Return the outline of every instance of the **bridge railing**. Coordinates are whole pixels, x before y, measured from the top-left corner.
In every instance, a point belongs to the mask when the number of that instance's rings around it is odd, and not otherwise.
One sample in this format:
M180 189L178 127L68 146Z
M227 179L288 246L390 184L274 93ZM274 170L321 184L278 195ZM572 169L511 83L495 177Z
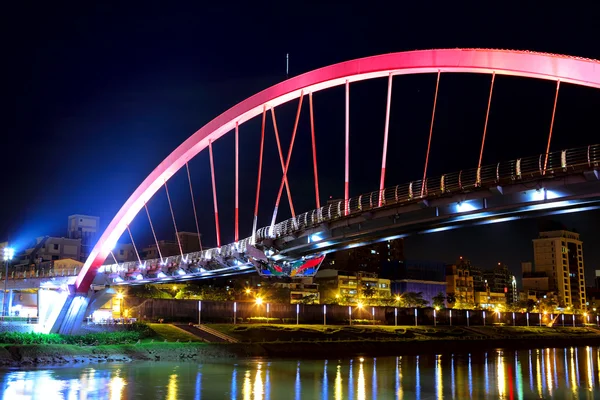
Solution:
M460 171L426 179L424 183L420 180L364 194L351 198L347 202L343 200L331 202L321 208L304 213L269 227L264 227L258 230L256 240L275 239L289 235L301 230L312 228L322 223L336 220L381 207L393 205L404 205L437 197L494 187L512 183L551 178L591 168L597 168L600 161L600 145L591 145L586 147L558 151L499 163Z
M171 257L161 260L148 260L141 266L136 262L102 266L102 270L109 276L118 276L122 279L130 279L143 271L145 280L148 276L156 278L161 273L166 276L175 276L182 272L187 275L219 270L223 271L236 268L244 264L249 265L242 255L246 250L248 245L268 239L275 239L291 235L300 231L317 227L321 224L360 214L373 209L391 206L402 206L442 197L521 182L529 182L544 179L551 179L581 171L597 169L600 163L600 144L584 147L564 150L492 164L428 178L424 181L418 180L353 197L346 201L342 200L330 202L320 208L303 213L274 225L258 229L255 238L249 237L232 244L184 255Z

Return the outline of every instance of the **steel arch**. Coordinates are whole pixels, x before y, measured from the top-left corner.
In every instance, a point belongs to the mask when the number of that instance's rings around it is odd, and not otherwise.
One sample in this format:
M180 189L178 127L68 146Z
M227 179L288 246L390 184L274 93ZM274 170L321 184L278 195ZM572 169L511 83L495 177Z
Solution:
M263 107L272 108L297 98L303 93L311 93L336 86L368 79L397 75L444 72L484 73L544 79L591 87L600 88L600 61L589 59L552 54L522 51L484 49L434 49L393 53L357 59L328 66L289 79L264 90L237 104L208 123L193 134L160 163L131 195L110 223L92 250L75 282L76 292L86 292L93 281L97 268L101 266L124 231L139 211L165 182L212 141L216 140L239 125L263 112Z

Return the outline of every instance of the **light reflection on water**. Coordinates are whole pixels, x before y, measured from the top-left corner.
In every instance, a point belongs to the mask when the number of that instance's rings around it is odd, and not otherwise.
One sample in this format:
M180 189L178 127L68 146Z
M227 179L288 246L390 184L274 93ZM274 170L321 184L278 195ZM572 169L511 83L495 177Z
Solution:
M53 399L129 399L133 398L162 399L209 399L220 398L258 400L283 399L421 399L512 399L541 398L582 399L600 397L600 367L600 349L595 347L579 348L539 349L522 351L498 350L485 353L408 356L320 361L280 361L248 360L237 364L220 362L199 365L191 363L137 363L87 366L79 368L65 367L24 370L0 370L0 400Z

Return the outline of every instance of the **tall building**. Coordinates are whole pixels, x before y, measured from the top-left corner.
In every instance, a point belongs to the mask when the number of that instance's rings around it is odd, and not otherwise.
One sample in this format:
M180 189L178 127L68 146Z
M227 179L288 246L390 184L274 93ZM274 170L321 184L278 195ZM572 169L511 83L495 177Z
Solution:
M342 271L330 269L318 271L315 277L315 282L319 283L319 289L323 291L321 298L344 297L352 302L357 301L362 298L387 298L391 297L390 284L390 280L379 278L376 273Z
M461 256L460 256L455 265L460 269L468 270L470 275L473 279L473 287L475 291L485 291L486 287L485 280L483 276L483 271L478 267L472 265L470 260Z
M446 269L446 291L448 299L448 305L450 308L457 307L469 307L473 306L475 301L474 294L474 280L469 269L464 265L457 263L457 265L449 265Z
M505 295L507 304L511 304L518 301L518 293L516 285L516 278L510 271L506 265L499 262L493 269L484 271L483 275L484 277L484 282L490 292L497 293L502 293Z
M535 273L544 273L548 278L549 290L557 293L559 305L581 309L586 309L586 298L584 268L582 244L578 233L562 230L540 232L539 238L533 240L534 252L534 263Z

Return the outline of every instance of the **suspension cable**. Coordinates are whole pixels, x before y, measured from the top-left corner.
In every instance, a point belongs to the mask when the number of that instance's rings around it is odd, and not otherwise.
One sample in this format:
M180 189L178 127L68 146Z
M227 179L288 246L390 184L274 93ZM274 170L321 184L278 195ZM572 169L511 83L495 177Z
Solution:
M285 170L285 162L283 156L277 125L274 108L271 108L272 121L273 123L276 140L277 145L281 164L282 172L284 174L286 191L288 196L288 199L292 215L292 217L295 217L295 212L292 199L291 192L289 184Z
M492 96L493 92L495 77L495 71L493 71L489 95L487 108L485 121L484 126L483 135L478 164L477 171L477 183L479 184L481 180L480 172L481 168L483 154L488 122Z
M349 155L349 146L350 146L349 142L350 138L349 129L349 98L350 94L349 89L349 82L350 81L346 80L345 85L345 169L344 202L344 215L347 215L349 212Z
M297 131L304 93L301 91L297 110L296 117L291 140L286 161L284 170L283 175L277 197L272 220L271 227L275 226L275 222L279 205L285 182L287 179L287 174L289 167L290 162L293 148ZM292 207L292 217L295 218L295 213ZM290 196L290 204L291 202L291 194Z
M316 208L319 209L320 207L319 186L318 177L317 162L316 143L314 125L313 103L312 92L309 95L309 105L310 113L311 133L312 149L313 159L313 165L315 188L316 204Z
M158 253L161 260L161 263L164 263L164 259L163 259L159 244L155 233L147 205L145 202L144 205L148 218L153 235L157 248Z
M182 259L183 261L183 254L182 247L180 239L175 220L175 218L169 193L167 183L165 180L164 185L168 201L169 206L172 217L173 222L176 235L179 248Z
M380 180L379 197L379 205L381 208L384 198L384 187L386 166L387 152L388 142L389 124L391 103L392 85L392 81L393 77L391 72L389 75L386 108L386 112L384 134L384 138L382 156L382 163Z
M209 140L209 155L210 161L211 175L213 195L213 202L215 218L216 235L217 243L217 247L221 248L220 234L220 230L218 214L218 207L216 191L215 171L214 166L214 160L212 146L212 142L213 141Z
M186 167L189 185L192 203L195 220L197 231L200 249L200 251L203 251L201 240L201 237L199 229L199 225L197 216L197 212L195 202L192 186L191 178L189 169L188 162L186 162Z
M440 70L438 70L434 100L430 129L426 158L422 183L421 193L421 197L423 197L425 188L427 171L432 137L432 133L434 122L438 93L440 77Z
M255 244L256 240L257 219L258 215L259 202L260 188L261 184L262 168L263 154L265 133L266 115L266 106L263 106L262 121L261 136L259 156L258 175L257 181L256 198L254 214L252 233L252 244Z
M560 85L560 80L557 80L556 92L555 97L553 109L551 122L548 140L545 156L545 158L543 170L543 175L545 175L546 171L549 154L552 135L553 131L553 127L555 118L555 114L557 103Z
M235 224L234 241L237 243L239 240L239 178L239 125L236 120L235 131Z
M134 241L129 225L126 225L127 230L129 234L132 244L140 265L140 267L142 263L141 258L137 250L137 248Z

